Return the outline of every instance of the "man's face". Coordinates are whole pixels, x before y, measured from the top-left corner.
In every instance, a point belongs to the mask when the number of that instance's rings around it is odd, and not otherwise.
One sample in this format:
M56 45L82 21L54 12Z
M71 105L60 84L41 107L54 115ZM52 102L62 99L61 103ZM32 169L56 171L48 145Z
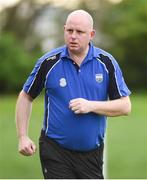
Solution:
M65 26L64 27L64 34L65 42L70 52L76 54L80 54L86 50L90 41L93 37L94 36L94 32L88 25L88 23L86 19L80 19L80 17L78 18L71 18L67 21Z

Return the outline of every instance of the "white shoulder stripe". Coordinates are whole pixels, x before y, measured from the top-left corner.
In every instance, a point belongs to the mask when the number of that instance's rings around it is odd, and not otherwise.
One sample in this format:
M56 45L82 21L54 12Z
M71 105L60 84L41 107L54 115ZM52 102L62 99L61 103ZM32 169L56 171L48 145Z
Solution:
M27 92L28 94L30 90L33 85L35 80L36 80L37 75L40 69L42 64L43 64L44 61L43 60L39 67L37 72L36 73L32 82Z
M104 67L107 73L108 75L109 73L109 72L105 64L98 58L96 58Z
M110 59L112 64L114 68L114 72L116 85L120 96L122 96L121 91L120 93L120 88L119 87L117 78L115 65L113 63L111 59L112 58L108 58Z
M48 72L46 76L46 79L45 84L46 86L47 78L52 70L61 60L60 58L52 67Z
M115 80L118 91L119 95L122 96L121 91L120 93L120 88L119 87L117 78L116 73L116 69L111 59L109 58L110 59L112 64L114 68L114 74L115 72L114 76L115 74ZM107 71L108 74L109 72L106 66L101 60L102 59L96 58L102 65L103 63L103 67L104 66L106 71Z
M118 91L121 97L122 97L122 95L120 91L120 90L117 79L116 73L116 69L113 63L112 64L114 67L115 72L114 70L115 74L115 78Z

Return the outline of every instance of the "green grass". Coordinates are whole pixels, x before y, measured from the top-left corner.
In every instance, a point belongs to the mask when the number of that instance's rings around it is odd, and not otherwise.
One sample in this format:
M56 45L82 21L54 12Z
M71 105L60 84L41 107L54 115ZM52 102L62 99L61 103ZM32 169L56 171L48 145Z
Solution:
M0 100L0 178L13 178L11 179L33 178L37 179L38 178L43 178L41 171L40 162L38 152L33 156L31 157L25 157L19 154L18 152L17 143L18 143L16 134L15 121L15 111L16 97L12 96L8 96L2 97L1 95ZM42 126L43 102L42 98L38 98L34 103L34 106L32 116L30 123L30 127L29 131L30 137L34 140L38 147L38 140L40 132L40 127Z
M107 156L108 162L107 166L108 170L108 177L110 178L127 179L138 179L147 178L147 95L137 96L138 95L131 97L132 105L132 114L126 117L120 117L110 118L108 119L107 140Z
M146 104L147 95L141 95L143 96L136 95L131 98L132 102L132 112L130 116L126 117L117 117L108 119L107 138L107 177L112 179L117 178L119 179L124 178L128 179L147 178L147 129L147 102ZM32 157L24 157L19 154L17 148L17 140L15 126L15 112L16 96L0 96L0 179L12 179L39 178L43 178L41 171L40 163L39 159L38 152ZM38 147L38 140L40 132L40 127L42 126L43 108L43 98L39 97L34 103L29 132L30 136L35 142Z

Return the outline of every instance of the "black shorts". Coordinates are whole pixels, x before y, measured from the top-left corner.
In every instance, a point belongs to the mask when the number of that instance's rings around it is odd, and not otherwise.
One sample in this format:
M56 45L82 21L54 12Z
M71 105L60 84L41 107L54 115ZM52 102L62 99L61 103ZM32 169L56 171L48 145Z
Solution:
M95 150L87 152L80 152L76 151L68 150L62 147L54 141L51 139L45 136L44 132L42 130L41 135L39 141L40 158L42 169L43 174L45 179L103 179L103 150L104 146L103 144Z

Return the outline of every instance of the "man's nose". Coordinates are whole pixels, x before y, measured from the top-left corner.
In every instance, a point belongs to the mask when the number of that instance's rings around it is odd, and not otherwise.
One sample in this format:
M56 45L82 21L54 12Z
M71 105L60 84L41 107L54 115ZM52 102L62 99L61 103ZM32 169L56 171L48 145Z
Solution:
M76 31L73 31L71 36L74 40L75 39L77 35L76 36Z

